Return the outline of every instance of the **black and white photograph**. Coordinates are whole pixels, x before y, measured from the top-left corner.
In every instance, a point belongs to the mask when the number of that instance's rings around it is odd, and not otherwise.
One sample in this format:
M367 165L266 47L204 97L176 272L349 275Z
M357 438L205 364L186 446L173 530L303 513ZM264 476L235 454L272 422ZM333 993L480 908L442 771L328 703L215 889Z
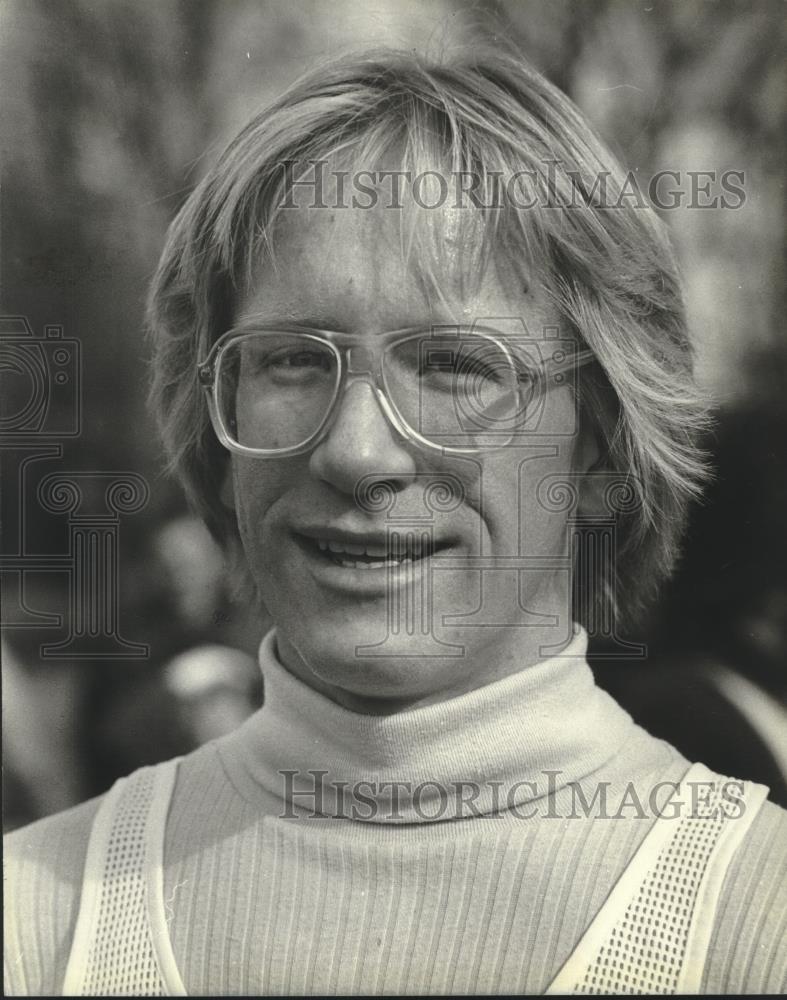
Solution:
M200 996L781 995L787 992L787 268L786 239L787 7L779 0L6 0L0 6L0 140L2 144L0 362L4 991L7 996Z

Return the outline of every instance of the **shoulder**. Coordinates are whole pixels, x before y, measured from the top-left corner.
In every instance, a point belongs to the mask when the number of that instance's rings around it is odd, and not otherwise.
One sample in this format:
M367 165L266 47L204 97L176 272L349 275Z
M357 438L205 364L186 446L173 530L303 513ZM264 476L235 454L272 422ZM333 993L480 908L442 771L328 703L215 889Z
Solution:
M5 990L8 995L50 994L59 992L76 921L88 842L94 818L102 801L100 797L24 827L6 836L3 841Z
M784 947L784 938L787 927L787 811L767 800L760 808L732 857L721 887L709 948L702 992L727 994L780 993L787 991L787 958Z

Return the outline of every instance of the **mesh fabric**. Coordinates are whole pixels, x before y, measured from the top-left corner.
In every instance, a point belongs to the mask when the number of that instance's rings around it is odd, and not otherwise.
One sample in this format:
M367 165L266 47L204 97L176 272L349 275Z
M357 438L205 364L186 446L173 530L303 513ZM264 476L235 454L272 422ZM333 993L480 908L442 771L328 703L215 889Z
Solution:
M146 875L146 833L148 816L154 799L154 773L152 769L144 769L127 778L112 814L100 883L98 887L92 937L85 960L82 995L128 995L161 996L167 993L158 964L148 912L148 881Z
M620 994L655 995L676 993L685 958L700 885L726 820L720 805L721 794L717 785L713 791L703 803L701 814L675 820L661 819L660 822L676 822L675 834L660 851L655 864L645 873L638 889L620 918L609 927L606 939L600 946L593 961L588 965L583 978L574 986L574 994Z

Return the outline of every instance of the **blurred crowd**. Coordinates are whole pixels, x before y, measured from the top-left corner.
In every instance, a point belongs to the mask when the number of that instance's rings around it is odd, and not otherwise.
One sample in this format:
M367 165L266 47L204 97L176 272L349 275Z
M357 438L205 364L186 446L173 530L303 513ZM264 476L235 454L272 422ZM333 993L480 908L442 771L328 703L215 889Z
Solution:
M787 539L782 524L787 504L787 440L783 151L783 6L779 0L719 4L698 0L549 0L370 0L366 3L271 0L106 0L98 6L85 0L7 0L0 13L5 171L3 315L26 318L35 337L54 323L81 349L68 394L59 390L44 400L46 419L10 445L6 410L1 428L3 556L36 555L38 571L4 572L3 693L6 828L10 828L104 791L114 779L138 766L186 751L233 728L263 700L255 649L268 621L231 599L220 554L167 477L145 405L147 352L142 321L146 288L171 218L211 157L246 118L318 59L361 45L383 44L437 51L446 46L506 38L575 99L644 185L659 170L742 172L745 197L736 210L665 210L684 267L687 300L703 382L718 402L719 424L710 446L718 469L706 501L695 508L681 569L635 640L648 644L645 660L605 659L603 642L593 647L596 675L648 728L720 771L768 782L786 806ZM134 473L146 481L151 495L141 510L121 519L118 538L119 620L124 638L149 648L139 659L51 659L40 651L67 631L70 604L61 558L68 546L66 518L41 506L36 485L50 471ZM24 464L24 446L37 453L35 468ZM0 364L3 387L18 374Z

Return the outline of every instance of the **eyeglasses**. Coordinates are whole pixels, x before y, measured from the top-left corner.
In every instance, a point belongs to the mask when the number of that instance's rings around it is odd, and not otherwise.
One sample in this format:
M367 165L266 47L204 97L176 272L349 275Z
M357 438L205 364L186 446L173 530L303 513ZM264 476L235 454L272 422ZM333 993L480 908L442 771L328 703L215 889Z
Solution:
M217 340L205 361L198 365L199 380L207 392L211 422L221 443L235 453L263 457L298 455L312 449L328 432L346 386L359 378L371 385L385 418L399 434L425 448L451 454L470 454L505 446L520 434L532 434L537 428L547 388L564 385L575 370L595 358L590 350L578 350L575 340L542 341L501 335L501 331L478 325L403 329L372 336L306 328L257 325L230 330Z

